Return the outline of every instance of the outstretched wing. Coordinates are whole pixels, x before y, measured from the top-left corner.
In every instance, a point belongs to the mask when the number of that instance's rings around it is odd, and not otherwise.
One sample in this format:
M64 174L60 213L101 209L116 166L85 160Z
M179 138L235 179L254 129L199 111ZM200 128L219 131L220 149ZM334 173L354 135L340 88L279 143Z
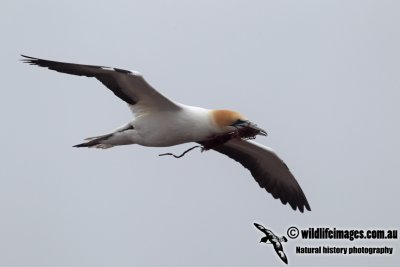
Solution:
M270 231L261 225L257 223L254 223L255 227L261 231L266 234L268 234L268 231Z
M213 149L237 161L250 171L252 175L260 186L273 195L273 197L277 199L279 198L284 205L288 203L295 211L297 207L302 213L304 210L304 206L307 210L311 210L310 206L300 186L284 162L269 148L251 141L247 141L240 139L231 139L231 140Z
M272 242L272 239L276 237L274 233L271 230L267 229L261 225L260 224L254 223L255 226L267 236L263 238L267 238L267 242L268 241Z
M283 248L280 242L276 241L278 242L274 242L273 245L276 252L281 259L281 260L287 264L288 264L288 260L283 250Z
M148 108L159 110L178 110L180 107L157 91L149 84L144 79L140 73L121 69L101 66L87 65L61 62L46 60L22 55L22 61L29 64L47 68L53 70L64 73L81 76L94 77L102 83L118 97L134 108L134 105L139 104Z

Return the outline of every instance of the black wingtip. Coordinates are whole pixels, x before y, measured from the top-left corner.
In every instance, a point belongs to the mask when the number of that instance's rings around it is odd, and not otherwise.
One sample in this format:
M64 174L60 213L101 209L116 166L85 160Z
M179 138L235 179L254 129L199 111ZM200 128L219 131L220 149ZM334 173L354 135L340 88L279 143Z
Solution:
M34 59L38 59L33 57L32 57L22 54L19 55L24 58L20 60Z
M19 56L24 57L19 60L22 61L24 63L30 64L33 65L37 65L37 61L39 60L38 58L27 56L22 54Z
M264 231L265 229L266 228L261 225L257 223L253 223L255 227L261 231Z
M299 210L303 213L304 212L304 208L309 211L311 211L311 208L306 198L304 203L300 208L299 206Z
M80 143L82 144L78 144L71 147L73 147L77 148L84 147L89 147L88 143Z
M308 211L311 211L311 208L307 203L306 208Z
M297 206L298 210L302 213L304 213L305 209L309 211L311 211L311 209L308 203L303 204L305 205L301 205ZM297 210L295 209L297 208L292 206L293 210Z
M305 209L306 209L311 212L311 208L304 194L301 190L302 196L295 196L298 198L294 199L289 199L283 198L280 196L271 191L264 187L264 188L267 192L271 193L274 198L276 199L280 199L280 200L283 205L287 205L291 207L293 211L297 211L298 210L302 213L304 213Z

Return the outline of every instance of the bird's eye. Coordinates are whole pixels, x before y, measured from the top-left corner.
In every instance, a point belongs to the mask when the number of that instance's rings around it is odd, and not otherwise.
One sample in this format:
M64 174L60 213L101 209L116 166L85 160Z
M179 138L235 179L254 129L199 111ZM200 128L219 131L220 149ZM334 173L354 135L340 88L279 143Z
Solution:
M239 120L236 120L233 124L232 122L232 126L237 126L242 125L248 122L247 120L237 119Z

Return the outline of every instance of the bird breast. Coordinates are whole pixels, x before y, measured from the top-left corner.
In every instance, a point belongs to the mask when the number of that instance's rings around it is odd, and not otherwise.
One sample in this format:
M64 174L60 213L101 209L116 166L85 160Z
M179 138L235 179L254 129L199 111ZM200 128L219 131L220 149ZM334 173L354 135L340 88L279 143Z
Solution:
M161 111L142 114L134 119L134 126L140 139L135 142L141 145L158 147L171 146L184 143L204 140L220 131L213 124L210 117L210 111L205 109L185 106L180 111Z

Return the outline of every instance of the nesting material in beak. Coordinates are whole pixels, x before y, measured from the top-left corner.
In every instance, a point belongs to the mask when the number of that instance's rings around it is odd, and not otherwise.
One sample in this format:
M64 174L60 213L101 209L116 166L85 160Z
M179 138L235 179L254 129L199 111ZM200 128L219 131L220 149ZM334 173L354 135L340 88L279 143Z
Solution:
M267 132L264 130L260 128L255 124L253 123L249 123L251 124L247 127L249 127L254 130L257 131L258 131L258 135L267 136Z
M232 125L232 126L236 128L241 138L253 138L257 135L267 136L267 132L259 127L254 123L251 122L247 120L244 121L240 120L236 122Z

